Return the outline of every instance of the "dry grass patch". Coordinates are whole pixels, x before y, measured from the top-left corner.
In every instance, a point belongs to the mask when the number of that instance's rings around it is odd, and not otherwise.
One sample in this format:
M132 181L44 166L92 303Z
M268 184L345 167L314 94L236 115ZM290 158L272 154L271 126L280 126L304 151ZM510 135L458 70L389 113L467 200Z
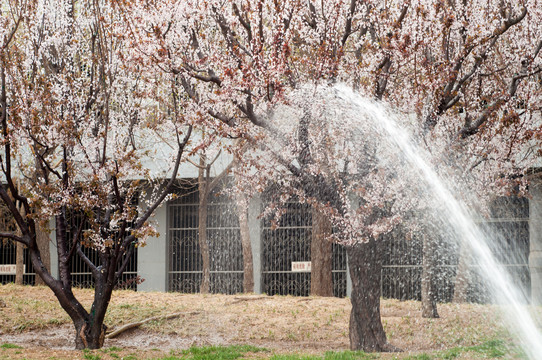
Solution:
M328 351L344 350L348 348L348 323L351 305L349 300L336 298L247 295L212 295L165 293L147 293L128 291L115 291L106 319L106 324L112 328L151 317L179 312L183 314L176 319L151 321L114 339L106 340L106 347L116 346L127 351L137 349L138 358L147 358L146 352L151 351L148 356L158 358L173 349L186 349L192 346L246 344L267 348L272 351L284 353L322 354ZM436 352L456 347L467 347L481 344L490 339L509 339L497 315L498 309L493 306L466 304L443 304L439 306L440 319L425 319L421 317L420 302L410 301L383 300L381 310L383 323L391 343L405 350L406 354L392 355L401 358L426 352ZM44 287L24 287L12 285L0 286L0 297L5 305L0 308L0 337L2 341L24 346L27 352L40 346L51 347L59 351L69 351L73 346L73 331L70 320L60 307L50 290ZM75 289L76 295L89 309L93 295L92 290ZM3 349L15 356L17 349ZM382 354L379 358L394 358ZM102 354L100 358L105 359L110 355ZM542 315L538 308L537 316ZM63 358L59 352L57 358Z

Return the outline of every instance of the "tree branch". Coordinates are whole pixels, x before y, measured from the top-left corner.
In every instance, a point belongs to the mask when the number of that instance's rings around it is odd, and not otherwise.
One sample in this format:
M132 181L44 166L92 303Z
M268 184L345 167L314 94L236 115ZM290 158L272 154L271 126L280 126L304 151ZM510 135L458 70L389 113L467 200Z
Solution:
M2 52L8 47L12 40L14 36L17 31L22 19L22 16L19 16L12 30L6 38L5 42L2 45Z
M233 10L235 14L238 18L242 26L245 28L247 35L249 43L252 42L252 38L253 39L251 26L249 20L243 17L236 3L234 1L233 6Z
M457 94L462 87L466 84L468 80L472 78L481 65L487 58L489 51L495 47L499 38L511 28L525 18L527 11L526 7L523 7L521 13L514 17L510 14L500 27L495 30L492 35L484 39L479 43L483 44L489 41L489 43L476 57L474 63L469 71L464 75L458 79L460 71L469 54L474 50L475 46L471 45L465 47L464 54L457 59L453 68L451 77L447 84L444 88L442 94L436 113L437 117L429 114L424 123L424 128L431 129L436 125L438 116L442 114L457 103L460 98ZM488 111L486 110L475 123L474 127L467 129L463 128L460 132L462 137L471 135L477 131L478 127L486 121L488 116L493 110ZM493 105L498 106L497 101ZM494 107L491 105L488 110Z
M72 242L72 246L70 249L70 251L67 256L68 259L72 258L76 250L77 246L78 243L83 230L84 224L86 219L86 215L83 214L83 216L76 232L74 235Z
M18 209L17 208L14 202L7 192L3 184L0 184L0 196L8 208L10 212L13 216L17 224L21 230L22 234L30 235L30 230ZM24 237L20 239L22 243L28 246L31 244L27 241L25 241Z
M190 84L184 76L180 76L181 84L188 95L196 104L200 105L199 96L195 90ZM215 111L209 108L205 110L209 115L218 120L224 123L229 126L234 126L234 117L230 118L223 114Z
M129 245L128 248L127 252L121 265L117 271L115 273L115 283L118 281L124 272L131 258L134 251L135 245ZM132 238L135 240L135 237Z
M81 248L81 244L77 242L76 246L77 250L76 248L77 253L85 264L89 267L95 278L96 279L98 279L100 274L99 275L99 270L95 265L84 253Z
M215 75L213 71L209 70L203 71L205 70L200 70L196 69L188 64L184 64L183 67L187 72L188 75L201 81L206 82L211 82L216 84L220 87L222 83L221 79L217 76ZM180 73L180 70L176 69L173 69L172 72L176 75ZM201 73L205 73L206 71L209 75L204 75Z
M352 28L352 21L356 8L357 0L351 0L350 4L349 11L345 25L345 29L341 40L341 46L344 47L346 43L349 36L353 33Z
M179 317L183 315L196 315L200 313L199 311L188 313L175 313L167 315L161 316L156 316L152 317L139 321L127 324L117 329L106 335L106 338L109 339L116 337L122 333L126 331L140 326L148 322L153 321L163 320L167 320Z
M6 232L0 232L0 238L5 238L18 242L22 243L26 245L26 244L22 238L12 233Z
M208 188L209 191L214 189L222 179L226 177L230 171L234 164L234 161L231 161L226 168L209 183Z
M237 57L237 49L242 50L246 55L251 56L251 53L238 41L235 33L227 24L225 17L219 12L217 8L213 6L213 11L215 15L215 19L228 46L233 54Z

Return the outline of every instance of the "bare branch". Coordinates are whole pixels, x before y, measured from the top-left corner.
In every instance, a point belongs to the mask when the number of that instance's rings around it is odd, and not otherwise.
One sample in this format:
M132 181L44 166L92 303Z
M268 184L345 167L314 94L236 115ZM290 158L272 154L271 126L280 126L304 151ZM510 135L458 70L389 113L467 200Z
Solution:
M182 85L185 91L192 100L193 100L199 105L200 103L198 94L194 88L187 80L184 76L180 76L181 81L181 85ZM209 115L218 120L230 126L234 126L234 117L229 117L219 112L217 112L207 107L206 111Z
M309 11L304 15L303 19L311 28L316 29L317 24L316 21L316 9L312 1L308 1Z
M252 54L237 40L237 36L233 30L228 26L225 17L220 13L216 7L213 7L213 12L215 16L215 19L220 28L221 32L229 47L232 53L237 56L237 49L239 49L249 56Z
M130 241L128 242L127 242L127 246L124 246L124 241L122 247L125 248L127 247L128 249L126 254L121 265L115 273L115 283L121 277L130 261L131 258L134 251L135 245L128 245L129 244L135 240L135 237L131 236L129 236Z
M534 60L538 55L542 49L542 40L540 40L535 50L533 57Z
M6 38L6 39L2 45L1 51L3 51L8 47L12 40L14 36L17 31L22 19L22 16L19 16L12 30Z
M81 236L86 218L86 215L83 214L83 218L81 220L77 230L73 238L72 242L72 246L67 256L68 259L72 257L77 249L77 245Z
M29 227L27 223L17 208L14 201L7 192L3 184L0 184L0 197L6 205L13 216L22 233L28 235L31 233L31 229ZM28 246L30 245L29 241L25 240L21 237L21 242Z
M348 14L345 26L345 28L341 41L341 45L344 47L347 41L349 36L353 33L352 28L352 21L356 8L357 1L355 0L351 0Z
M187 64L183 65L183 67L187 72L188 75L201 81L207 82L211 82L216 84L221 87L222 81L218 76L216 76L212 70L198 70ZM180 70L176 69L173 69L172 72L176 75L180 73ZM206 73L209 75L204 75L204 73Z
M266 122L261 119L256 115L254 111L254 107L252 101L252 95L249 93L246 98L245 103L245 105L244 105L237 103L237 107L241 110L254 125L261 127L266 128Z
M247 34L248 41L251 42L253 38L252 33L251 25L248 19L244 17L243 16L240 11L236 3L234 1L233 6L233 10L235 14L238 18L240 22L245 29Z
M0 232L0 238L4 238L8 239L25 244L26 246L26 242L22 238L18 236L13 233L5 232Z
M203 169L202 170L206 168L206 166L202 166L198 164L197 164L188 158L186 160L194 166L199 169Z
M77 253L85 264L88 266L96 279L100 276L100 274L99 270L95 265L84 253L81 248L80 242L76 244L76 249Z
M140 326L148 322L153 321L167 320L177 318L181 316L192 315L196 315L200 313L199 311L196 311L188 313L176 313L160 316L156 316L152 317L139 321L131 323L124 325L118 329L117 329L106 335L106 338L109 339L116 337L122 333L126 331Z
M44 165L47 170L48 171L53 174L59 179L62 179L62 176L59 172L52 168L48 161L47 162L44 156L44 154L47 152L42 153L36 150L36 154L39 160L41 165ZM47 182L47 175L46 177L44 173L44 178Z
M208 190L212 190L213 189L218 185L220 181L228 175L234 164L234 161L231 161L225 169L210 182L208 186Z

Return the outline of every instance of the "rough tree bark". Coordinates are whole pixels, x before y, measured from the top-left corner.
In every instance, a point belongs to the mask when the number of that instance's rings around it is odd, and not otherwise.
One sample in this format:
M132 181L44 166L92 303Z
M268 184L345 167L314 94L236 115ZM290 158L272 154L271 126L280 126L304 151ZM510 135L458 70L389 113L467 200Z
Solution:
M329 297L333 296L332 261L332 244L328 237L331 235L332 227L329 217L324 214L320 211L313 209L312 214L312 230L311 253L311 295L318 296L325 296Z
M24 273L25 269L24 262L24 245L19 242L15 242L16 248L16 267L15 284L19 285L23 285L24 279ZM21 236L22 234L21 229L16 224L16 235ZM19 203L17 208L22 214L22 208ZM17 182L17 186L20 187L18 183ZM40 277L36 275L36 278Z
M252 248L250 238L248 219L248 201L243 195L238 194L237 205L241 239L243 256L243 290L245 293L254 292L254 284L253 263Z
M381 277L383 242L371 238L368 242L354 244L347 247L347 251L350 275L352 280L352 290L351 297L352 309L350 317L349 331L350 335L350 346L351 350L362 350L368 352L395 352L401 350L387 342L386 335L381 320L380 311Z
M50 233L47 224L40 222L36 222L36 240L43 264L49 273L51 270L49 241L50 243ZM48 176L49 171L41 162L37 153L34 159L34 164L35 170L32 179L32 186L39 183L40 174L43 174L44 177ZM36 273L35 278L35 285L46 285L43 279ZM37 143L34 143L34 147L36 153L40 147Z
M206 163L206 158L205 154L200 154L200 161L198 181L199 198L198 221L198 235L201 257L202 255L202 277L200 287L200 293L206 294L210 292L210 253L207 235L207 217L208 213L207 209L209 190L209 171L205 171L209 169Z
M16 269L15 284L21 285L23 284L24 266L24 246L21 242L16 242Z
M48 230L44 224L37 224L36 233L37 239L37 246L38 246L43 264L49 273L51 269L50 258L50 252L49 245L50 239ZM35 285L46 285L42 278L36 273L35 280Z
M68 243L66 213L65 209L61 214L55 216L55 222L57 249L59 260L59 281L53 278L43 265L40 252L36 241L32 241L29 250L32 262L36 271L53 291L62 307L71 318L75 328L75 349L97 349L102 347L105 336L106 327L103 323L115 282L114 280L115 274L107 272L107 277L101 272L91 268L95 281L94 300L91 307L91 311L87 312L82 305L75 297L72 291L70 264L70 256L68 256ZM76 247L80 251L80 244Z
M436 263L435 258L436 243L434 238L429 235L424 233L422 236L423 245L422 250L423 255L422 266L421 293L422 303L422 317L427 318L438 318L439 316L437 309L435 279L435 267Z

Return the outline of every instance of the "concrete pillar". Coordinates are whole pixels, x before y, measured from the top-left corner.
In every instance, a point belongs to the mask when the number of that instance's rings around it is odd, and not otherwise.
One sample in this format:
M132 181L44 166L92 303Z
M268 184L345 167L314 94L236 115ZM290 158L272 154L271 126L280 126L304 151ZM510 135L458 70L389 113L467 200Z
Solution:
M138 291L167 291L167 284L168 272L167 263L168 255L167 251L168 239L168 208L167 203L163 203L156 211L151 220L159 233L158 237L147 239L147 245L143 247L138 248L138 254L137 273L144 281L136 287Z
M534 305L542 305L542 184L539 179L530 186L530 190L531 198L529 204L529 231L530 243L529 266L531 277L531 303Z
M261 220L259 216L262 210L261 199L258 194L250 200L248 212L248 221L250 236L253 259L254 288L254 292L258 294L262 294L262 289L261 276L262 272L261 259Z

